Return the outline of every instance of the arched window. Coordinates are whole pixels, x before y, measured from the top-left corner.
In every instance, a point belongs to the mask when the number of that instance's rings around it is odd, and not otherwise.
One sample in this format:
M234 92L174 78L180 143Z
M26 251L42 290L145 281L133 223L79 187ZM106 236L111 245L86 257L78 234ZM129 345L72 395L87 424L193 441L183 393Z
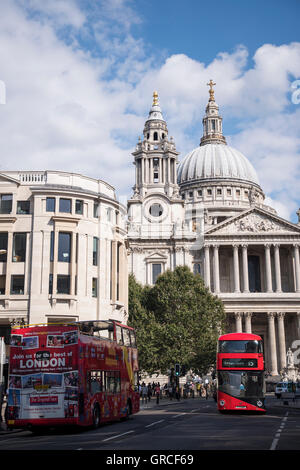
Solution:
M154 132L153 137L153 138L156 142L158 139L158 133L156 132Z

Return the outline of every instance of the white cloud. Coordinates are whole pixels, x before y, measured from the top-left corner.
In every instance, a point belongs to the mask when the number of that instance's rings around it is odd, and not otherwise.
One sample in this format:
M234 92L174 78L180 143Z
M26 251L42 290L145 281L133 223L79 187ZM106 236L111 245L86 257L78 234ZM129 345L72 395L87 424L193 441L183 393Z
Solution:
M235 122L236 127L227 133L228 141L246 155L256 168L262 187L281 214L292 217L300 197L299 181L300 161L299 157L300 105L291 105L291 84L300 69L300 43L275 46L267 43L258 49L250 62L247 49L241 44L232 53L222 52L207 65L184 54L177 54L164 58L147 52L149 48L142 39L133 36L131 27L142 22L135 12L133 3L123 0L89 2L70 0L53 1L47 0L3 0L1 6L0 29L0 78L6 85L6 105L0 105L1 169L56 169L75 171L106 180L115 186L120 194L130 194L134 181L134 170L131 153L134 149L138 136L142 134L144 123L151 105L153 91L158 89L164 116L167 121L169 132L174 138L182 157L198 145L202 132L202 120L208 96L206 83L212 78L216 83L216 98L223 116L225 133L229 123Z

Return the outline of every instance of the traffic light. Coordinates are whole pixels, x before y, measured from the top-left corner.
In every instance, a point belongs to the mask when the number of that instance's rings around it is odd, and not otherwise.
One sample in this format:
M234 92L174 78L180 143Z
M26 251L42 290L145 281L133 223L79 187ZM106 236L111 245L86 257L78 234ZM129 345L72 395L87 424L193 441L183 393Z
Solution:
M179 377L180 375L180 364L175 364L175 376Z

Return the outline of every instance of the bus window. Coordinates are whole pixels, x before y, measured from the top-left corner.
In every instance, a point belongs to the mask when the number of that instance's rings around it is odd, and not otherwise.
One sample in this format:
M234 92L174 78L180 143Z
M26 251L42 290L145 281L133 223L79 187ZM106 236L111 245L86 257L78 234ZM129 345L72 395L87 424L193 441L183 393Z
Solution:
M131 346L135 348L137 347L136 345L136 341L135 332L133 330L129 330L130 332L131 342Z
M126 346L131 346L130 337L130 333L128 328L123 328L123 332L124 344Z
M106 391L109 393L119 393L121 388L120 379L120 372L118 371L108 371L105 373L106 379Z
M93 395L102 391L103 391L103 372L101 371L91 371L90 374L89 378L90 382L90 391L92 395Z
M123 345L124 344L123 341L122 328L118 325L116 325L116 334L117 344L119 344Z

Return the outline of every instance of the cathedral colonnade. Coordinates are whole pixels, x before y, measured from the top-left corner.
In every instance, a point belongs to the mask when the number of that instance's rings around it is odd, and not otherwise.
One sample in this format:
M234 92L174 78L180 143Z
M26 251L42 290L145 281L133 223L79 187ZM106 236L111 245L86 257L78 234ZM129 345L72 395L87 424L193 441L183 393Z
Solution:
M204 278L206 286L216 294L223 292L245 293L254 292L276 293L289 292L300 292L300 276L299 245L295 244L266 243L258 244L244 243L228 245L216 243L206 243L204 247Z
M272 311L268 312L262 312L257 315L265 318L267 323L267 336L264 340L268 347L268 351L265 350L266 355L269 357L268 368L271 375L278 375L286 366L286 352L287 348L286 341L286 331L285 320L289 313L280 311ZM253 333L253 326L252 324L253 312L245 311L238 311L233 314L235 322L235 332ZM296 312L298 325L300 322L300 312Z

